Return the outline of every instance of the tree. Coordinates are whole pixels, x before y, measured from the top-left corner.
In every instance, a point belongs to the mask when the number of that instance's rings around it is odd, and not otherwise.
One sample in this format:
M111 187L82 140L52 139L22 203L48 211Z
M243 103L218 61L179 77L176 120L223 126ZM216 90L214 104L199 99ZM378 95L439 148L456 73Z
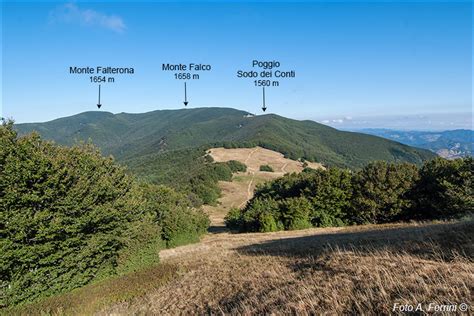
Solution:
M381 223L393 221L400 218L402 213L411 206L411 201L408 195L418 177L418 171L415 165L406 163L398 164L381 161L369 164L353 176L353 195L350 219L356 223Z
M311 215L311 221L314 226L326 227L329 226L341 226L345 224L347 219L347 213L350 206L350 202L352 195L351 172L345 169L333 168L326 170L313 170L309 172L311 181L308 181L304 193L311 201L313 205Z
M420 218L451 218L460 216L474 212L474 196L473 181L474 161L472 157L469 158L450 160L439 158L434 159L425 163L420 171L420 177L415 186L411 196L415 202L410 214L406 216L414 216Z
M267 172L274 172L274 169L269 165L261 165L259 169L260 171Z
M10 123L0 127L0 234L0 247L2 255L0 261L0 272L2 283L8 284L1 296L6 297L7 304L12 304L84 285L93 279L112 274L116 266L120 251L125 245L123 237L128 234L131 222L138 220L142 201L138 187L130 176L110 158L103 158L96 149L89 145L84 145L71 148L60 147L44 141L36 134L18 138Z

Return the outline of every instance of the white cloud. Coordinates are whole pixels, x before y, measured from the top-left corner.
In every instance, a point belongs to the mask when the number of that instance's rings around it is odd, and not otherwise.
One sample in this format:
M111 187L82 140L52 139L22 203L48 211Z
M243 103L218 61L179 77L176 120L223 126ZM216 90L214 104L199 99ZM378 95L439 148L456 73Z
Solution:
M126 28L126 25L121 17L114 15L107 15L91 9L83 9L73 3L68 3L58 7L51 12L50 13L50 19L52 22L73 23L77 23L81 25L93 27L96 26L104 28L119 33L123 32Z

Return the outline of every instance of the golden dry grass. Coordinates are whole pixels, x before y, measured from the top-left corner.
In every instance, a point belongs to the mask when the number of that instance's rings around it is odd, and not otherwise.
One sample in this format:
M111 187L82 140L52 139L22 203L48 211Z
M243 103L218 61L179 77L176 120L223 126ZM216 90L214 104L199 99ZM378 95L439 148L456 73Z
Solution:
M461 223L393 225L319 229L289 232L246 234L222 234L208 235L201 243L162 251L161 259L168 264L178 264L188 272L139 298L104 309L101 314L154 314L158 315L193 314L296 314L300 315L353 313L360 314L391 314L393 304L440 303L473 303L474 277L473 250L473 222Z
M231 149L221 148L214 148L209 150L209 154L218 162L223 162L231 160L236 160L246 164L249 170L254 172L267 173L258 171L261 165L270 165L275 170L274 177L281 176L286 173L297 172L301 172L303 169L303 164L298 161L287 159L280 153L260 147L255 147L253 148L235 148ZM321 168L322 164L307 162L310 168Z

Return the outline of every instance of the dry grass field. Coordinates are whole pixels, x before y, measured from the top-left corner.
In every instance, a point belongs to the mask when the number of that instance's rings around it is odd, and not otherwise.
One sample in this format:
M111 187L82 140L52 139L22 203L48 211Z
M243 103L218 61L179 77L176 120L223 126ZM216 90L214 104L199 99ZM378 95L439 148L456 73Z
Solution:
M231 234L227 232L206 235L200 243L161 251L161 264L146 270L91 285L66 294L45 300L41 303L27 306L8 313L30 315L45 312L55 315L66 314L132 315L242 314L295 314L299 315L352 313L374 315L391 313L394 304L457 304L464 303L473 305L474 277L474 221L455 223L441 223L374 225L339 228L315 228L306 230L269 233Z
M223 233L206 236L201 243L163 251L159 254L165 264L180 266L186 273L141 297L104 309L100 314L143 314L168 315L183 314L293 314L304 315L324 313L335 314L350 313L375 314L390 314L394 303L407 304L428 303L473 303L474 278L473 249L473 222L461 223L394 225L315 229L289 232L242 234Z

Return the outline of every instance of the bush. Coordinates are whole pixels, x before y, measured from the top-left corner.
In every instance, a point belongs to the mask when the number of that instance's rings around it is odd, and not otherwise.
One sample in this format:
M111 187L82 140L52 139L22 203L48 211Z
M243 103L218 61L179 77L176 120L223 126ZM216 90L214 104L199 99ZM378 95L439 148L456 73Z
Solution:
M257 199L252 200L252 203L246 207L242 215L242 225L241 229L244 231L256 231L261 232L274 231L272 223L269 218L270 214L274 219L279 217L279 206L277 202L271 198L267 199L261 199L257 198ZM276 227L280 229L284 226L280 223L276 223ZM261 219L265 219L265 222L261 222Z
M260 171L267 172L274 172L274 169L269 165L261 165L259 169Z
M209 167L206 170L208 175L212 177L215 181L232 181L232 172L233 172L227 163L214 163L207 166Z
M163 186L147 185L143 185L146 200L144 209L146 213L152 215L152 219L161 229L161 238L167 247L173 247L192 242L197 242L200 236L206 232L210 222L208 217L204 214L202 210L193 208L189 200L182 194L177 192L170 188Z
M356 173L344 169L332 168L325 170L305 169L301 174L289 174L258 186L254 196L240 213L235 209L227 225L237 224L242 231L271 231L283 229L288 230L306 228L310 226L341 226L349 224L382 223L415 219L445 219L465 217L474 212L473 171L474 167L473 158L458 159L453 161L437 158L424 164L420 171L414 164L403 163L399 164L383 162L371 163Z
M262 212L261 214L260 212L258 219L259 227L259 231L262 232L274 232L280 230L279 226L277 223L273 214L269 212Z
M119 252L127 244L124 240L130 223L137 220L141 202L139 190L130 177L109 158L102 158L96 149L86 145L70 148L59 147L43 141L35 134L18 139L10 124L0 128L0 199L1 217L0 223L1 250L0 273L4 287L2 297L6 297L6 304L13 304L81 286L96 278L112 274L117 264Z
M311 202L313 204L312 211L310 215L310 221L315 226L323 227L332 226L343 226L347 221L347 212L351 204L352 192L352 185L351 181L352 175L350 171L337 168L332 168L325 170L318 169L306 172L308 180L306 180L302 186L304 187L303 192Z
M412 164L404 163L399 164L383 162L375 162L369 164L353 176L353 187L354 195L352 200L351 213L350 218L356 223L383 223L395 221L400 219L403 212L411 206L411 200L408 195L418 177L418 171L416 166Z
M232 218L239 218L242 230L259 231L273 231L275 228L279 230L283 229L290 230L307 228L313 226L340 226L346 224L346 211L349 206L352 192L351 185L351 173L346 170L333 168L326 170L309 170L300 174L288 174L278 179L258 186L253 198L241 212L241 217L234 213ZM264 218L265 223L261 222Z
M243 163L239 161L235 160L231 160L227 162L227 164L233 173L240 172L246 172L247 170L247 166Z
M284 230L292 230L303 229L311 227L310 216L313 210L313 207L309 200L304 197L298 197L294 198L289 198L284 200L280 203L279 210L280 222L282 222Z
M406 217L414 217L424 219L439 218L443 219L461 217L474 212L474 198L473 179L474 161L472 157L469 158L450 160L439 158L429 161L422 166L419 179L416 183L411 196L414 202L412 209L406 214Z
M236 208L231 208L230 210L225 217L224 220L227 227L232 230L236 230L240 231L242 228L243 223L240 209Z
M0 306L6 306L26 302L79 287L93 281L118 273L125 273L146 265L157 263L159 248L196 240L207 229L208 219L201 211L192 208L188 199L168 188L151 186L141 186L110 158L104 158L92 145L83 145L70 148L62 147L41 140L37 133L18 138L10 122L0 126L0 252Z

